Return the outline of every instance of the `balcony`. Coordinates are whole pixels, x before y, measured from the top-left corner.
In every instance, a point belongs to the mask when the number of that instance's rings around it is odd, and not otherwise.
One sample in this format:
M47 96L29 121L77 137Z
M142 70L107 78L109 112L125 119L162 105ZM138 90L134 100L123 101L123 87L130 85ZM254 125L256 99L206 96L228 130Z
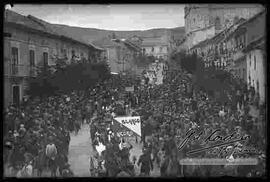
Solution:
M37 74L37 69L34 67L29 66L31 65L14 65L7 63L5 63L4 66L4 74L5 76L18 77L35 77Z

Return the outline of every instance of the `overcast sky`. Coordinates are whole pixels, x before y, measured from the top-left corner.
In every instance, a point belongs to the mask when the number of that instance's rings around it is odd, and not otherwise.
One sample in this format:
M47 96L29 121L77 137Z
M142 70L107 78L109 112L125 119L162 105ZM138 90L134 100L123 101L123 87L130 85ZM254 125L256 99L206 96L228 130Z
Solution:
M124 5L55 5L24 5L14 4L14 6L10 9L20 14L26 15L30 14L51 23L90 28L94 28L112 30L142 30L154 28L171 28L175 27L184 26L184 4L173 4L163 5L145 4L141 5L137 4L133 5L132 4Z

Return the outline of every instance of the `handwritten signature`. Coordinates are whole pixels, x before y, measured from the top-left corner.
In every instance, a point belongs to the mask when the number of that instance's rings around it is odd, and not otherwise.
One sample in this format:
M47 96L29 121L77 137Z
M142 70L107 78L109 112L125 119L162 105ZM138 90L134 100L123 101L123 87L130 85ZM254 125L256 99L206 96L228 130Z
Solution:
M197 142L201 141L201 144L206 146L198 149L192 150L187 152L188 155L202 152L210 150L212 150L213 153L217 153L217 148L219 148L219 152L226 151L226 153L230 152L226 149L226 146L236 144L234 143L246 142L251 138L250 135L241 135L235 131L225 136L222 136L222 135L218 133L221 132L221 129L217 129L207 135L204 131L200 131L197 129L190 129L186 134L186 136L183 141L179 143L177 139L178 149L180 150L186 145L191 142ZM239 149L235 152L240 153L257 153L257 150L253 148L248 148L244 146L245 147L240 148L239 145L234 145L230 151L233 150L236 148ZM210 143L214 143L210 146L208 146ZM177 136L178 140L181 137Z

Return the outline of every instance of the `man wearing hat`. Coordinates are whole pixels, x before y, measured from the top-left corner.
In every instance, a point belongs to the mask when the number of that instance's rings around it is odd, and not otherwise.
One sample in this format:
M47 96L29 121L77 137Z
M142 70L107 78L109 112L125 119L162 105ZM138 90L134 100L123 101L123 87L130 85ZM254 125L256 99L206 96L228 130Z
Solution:
M151 158L149 154L147 154L147 152L146 148L143 148L143 154L140 156L138 161L137 164L139 167L141 163L141 166L140 175L144 175L149 176L150 174L150 170L153 170L153 164Z

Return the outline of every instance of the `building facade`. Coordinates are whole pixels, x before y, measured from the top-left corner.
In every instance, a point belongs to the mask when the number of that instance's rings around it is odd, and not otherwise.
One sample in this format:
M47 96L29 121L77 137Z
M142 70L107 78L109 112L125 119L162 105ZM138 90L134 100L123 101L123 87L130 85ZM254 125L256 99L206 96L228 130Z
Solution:
M250 86L254 87L256 92L259 94L261 102L265 102L266 78L266 71L265 34L266 23L265 18L265 10L253 16L247 20L241 19L233 25L219 33L210 39L205 40L192 47L188 52L197 54L203 58L206 67L213 66L219 68L224 69L230 72L236 77L244 81Z
M164 35L155 37L142 37L142 41L143 39L141 46L143 54L151 56L153 56L157 59L161 58L165 60L167 60L171 50L170 47L172 47L170 43L171 37L171 33L168 31L166 31L166 32Z
M246 42L247 46L244 48L243 52L246 56L247 68L248 72L247 73L247 79L248 85L252 86L254 87L256 92L259 93L260 98L261 102L265 102L266 100L266 91L267 87L266 76L267 73L266 68L267 68L266 63L266 51L265 46L266 32L266 12L264 11L252 18L244 24L241 26L245 29L247 37L246 38Z
M264 8L260 5L252 4L190 4L185 6L185 30L186 38L185 43L188 49L189 49L198 43L208 38L210 38L219 33L225 29L229 27L242 18L248 19L260 12Z
M37 70L45 66L53 66L56 64L56 60L61 59L65 59L69 63L75 60L90 60L97 59L102 50L93 45L82 43L67 37L56 34L49 30L49 28L38 22L30 16L23 16L11 11L5 11L4 32L8 33L11 36L4 37L4 98L5 106L12 103L20 103L25 96L29 78L37 76ZM97 57L93 57L94 54Z
M99 45L105 49L106 50L107 62L110 68L110 71L115 73L132 72L136 72L136 67L134 63L135 59L139 55L141 51L140 47L127 40L123 39L111 39L106 37L102 39L94 42Z

